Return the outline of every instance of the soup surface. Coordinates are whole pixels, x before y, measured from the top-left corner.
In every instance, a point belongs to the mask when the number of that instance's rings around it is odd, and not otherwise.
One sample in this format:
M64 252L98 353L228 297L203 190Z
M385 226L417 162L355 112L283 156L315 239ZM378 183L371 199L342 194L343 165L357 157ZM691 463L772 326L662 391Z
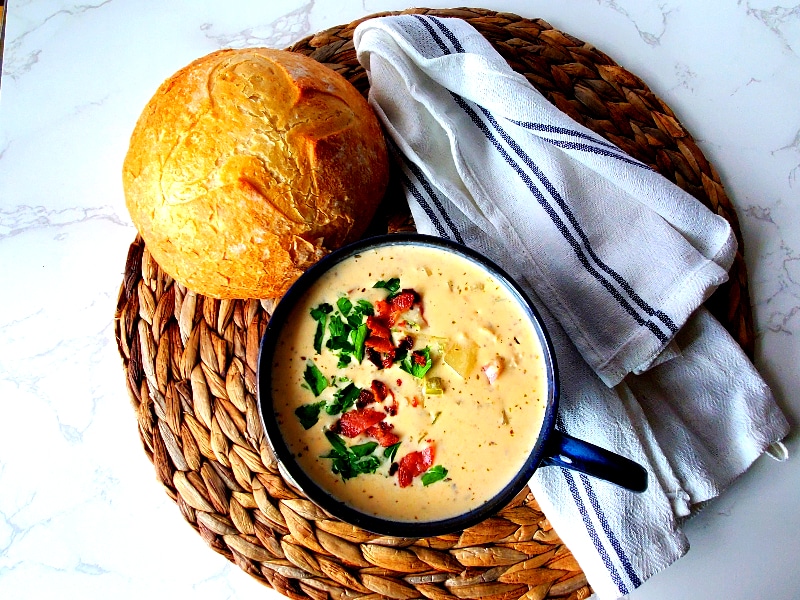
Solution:
M273 361L272 391L275 415L286 442L305 472L322 488L361 512L401 521L437 521L475 509L496 495L512 478L530 454L541 427L547 395L545 366L540 342L524 310L502 284L471 261L442 249L416 245L397 245L374 248L344 260L323 275L296 305L280 335Z

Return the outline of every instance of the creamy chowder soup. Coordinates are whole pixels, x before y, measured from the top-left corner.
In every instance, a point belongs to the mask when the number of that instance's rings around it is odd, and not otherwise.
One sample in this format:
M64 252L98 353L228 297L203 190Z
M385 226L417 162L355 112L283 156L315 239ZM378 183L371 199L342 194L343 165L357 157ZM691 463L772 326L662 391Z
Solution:
M330 494L361 512L400 521L435 521L463 514L490 500L508 484L531 452L542 424L547 394L546 370L540 342L524 310L501 283L470 260L434 247L404 245L377 247L348 258L324 274L303 296L280 333L272 364L272 390L274 413L286 442L306 474Z

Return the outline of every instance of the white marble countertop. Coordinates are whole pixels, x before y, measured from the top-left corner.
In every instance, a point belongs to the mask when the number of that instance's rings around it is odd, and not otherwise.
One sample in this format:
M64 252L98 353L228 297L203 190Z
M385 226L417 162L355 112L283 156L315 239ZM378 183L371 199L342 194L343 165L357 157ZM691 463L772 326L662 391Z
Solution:
M120 169L132 128L142 108L162 80L193 59L221 47L253 45L284 47L308 34L373 12L406 8L402 0L287 0L269 3L252 0L159 2L152 0L10 0L0 94L0 478L0 598L266 598L279 597L205 546L161 489L140 445L113 336L112 322L126 251L135 234L123 202ZM800 418L800 349L794 336L800 332L800 25L800 7L775 5L776 0L705 1L681 0L485 0L482 7L547 19L551 24L597 46L640 77L671 106L717 169L741 219L758 333L756 362L794 425ZM632 593L638 599L683 598L799 598L800 460L780 463L765 458L686 526L692 547L689 554ZM795 433L787 444L794 455L800 445Z

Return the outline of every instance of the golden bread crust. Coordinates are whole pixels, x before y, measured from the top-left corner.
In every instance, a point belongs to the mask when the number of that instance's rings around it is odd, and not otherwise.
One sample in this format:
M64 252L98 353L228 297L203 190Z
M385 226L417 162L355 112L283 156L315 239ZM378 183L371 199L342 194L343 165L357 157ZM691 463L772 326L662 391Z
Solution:
M383 134L371 108L355 88L337 73L302 55L264 48L222 50L198 59L164 82L145 108L133 132L122 172L127 207L152 256L166 272L190 289L215 298L263 298L280 296L304 270L335 248L357 239L368 225L384 193L388 178L388 161Z

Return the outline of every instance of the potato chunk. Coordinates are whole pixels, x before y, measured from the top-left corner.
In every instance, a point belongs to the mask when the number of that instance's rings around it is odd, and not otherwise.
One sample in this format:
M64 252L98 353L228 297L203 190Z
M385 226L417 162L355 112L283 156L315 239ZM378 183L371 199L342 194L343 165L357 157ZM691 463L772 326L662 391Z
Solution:
M442 361L450 367L463 378L467 378L474 369L477 357L478 347L476 343L469 339L465 339L454 342L446 351Z

